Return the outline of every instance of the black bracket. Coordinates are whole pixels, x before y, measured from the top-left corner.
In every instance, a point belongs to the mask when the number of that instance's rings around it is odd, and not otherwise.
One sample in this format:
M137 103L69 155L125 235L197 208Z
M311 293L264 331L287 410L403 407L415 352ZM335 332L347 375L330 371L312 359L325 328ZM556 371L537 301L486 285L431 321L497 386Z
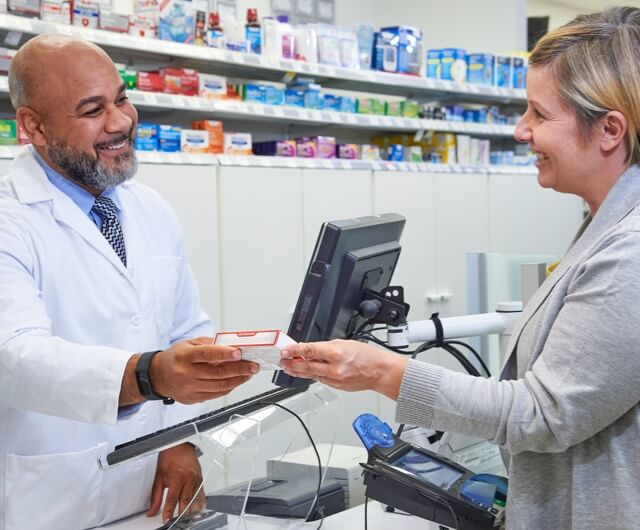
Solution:
M360 314L368 318L371 324L384 324L394 326L398 326L406 323L410 305L404 301L404 288L400 286L389 286L378 292L367 289L364 296L363 301L360 305Z

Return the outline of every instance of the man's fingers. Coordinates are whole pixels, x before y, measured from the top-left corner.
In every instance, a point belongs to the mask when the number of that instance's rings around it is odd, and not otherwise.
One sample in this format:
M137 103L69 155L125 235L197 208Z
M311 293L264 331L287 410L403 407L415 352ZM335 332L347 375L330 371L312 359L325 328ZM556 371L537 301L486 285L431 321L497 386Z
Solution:
M281 362L281 366L286 373L298 377L310 377L314 378L321 377L333 376L335 369L326 363L316 362L311 362L300 360L287 360L283 359Z
M241 359L241 352L239 349L228 346L215 346L208 344L210 345L195 345L193 348L193 362L208 363L218 363L232 361L236 361Z
M175 490L175 486L169 486L165 502L162 513L163 522L165 522L173 516L177 502L178 504L179 492Z
M152 487L151 494L150 505L148 510L146 514L149 518L155 516L158 512L161 506L162 498L164 487L161 480L156 476Z
M241 376L251 376L258 372L260 368L258 364L248 361L238 361L234 362L226 362L217 364L207 363L201 363L196 367L197 371L196 378L202 380L221 380Z

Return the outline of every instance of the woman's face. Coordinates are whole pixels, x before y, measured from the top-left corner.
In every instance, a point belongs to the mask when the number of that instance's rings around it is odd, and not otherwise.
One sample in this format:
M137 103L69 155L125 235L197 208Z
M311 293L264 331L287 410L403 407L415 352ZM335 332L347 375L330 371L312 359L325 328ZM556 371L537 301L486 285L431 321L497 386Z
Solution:
M557 94L556 82L549 66L536 66L529 69L527 80L527 89L528 103L527 110L518 123L514 136L519 142L528 143L537 157L536 166L539 170L538 179L541 186L561 192L572 193L584 197L589 194L589 187L593 177L594 169L598 166L596 158L599 153L599 145L595 135L590 139L580 130L575 113L567 107Z

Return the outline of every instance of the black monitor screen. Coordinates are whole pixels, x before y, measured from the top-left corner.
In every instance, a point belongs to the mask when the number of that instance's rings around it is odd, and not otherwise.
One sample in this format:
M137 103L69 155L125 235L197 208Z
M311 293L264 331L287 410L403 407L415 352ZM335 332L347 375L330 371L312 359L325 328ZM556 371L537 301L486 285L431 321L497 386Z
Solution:
M380 215L329 222L322 226L287 334L298 342L320 341L347 337L366 320L357 313L367 289L378 291L388 286L396 266L401 248L399 242L405 223L405 218L397 214L391 213ZM309 384L308 380L292 378L281 372L276 372L273 382L281 386L295 386L299 384Z
M449 490L453 484L463 476L465 473L441 461L432 458L426 454L413 449L391 463L392 466L405 471L413 475L423 482L427 482L445 490Z

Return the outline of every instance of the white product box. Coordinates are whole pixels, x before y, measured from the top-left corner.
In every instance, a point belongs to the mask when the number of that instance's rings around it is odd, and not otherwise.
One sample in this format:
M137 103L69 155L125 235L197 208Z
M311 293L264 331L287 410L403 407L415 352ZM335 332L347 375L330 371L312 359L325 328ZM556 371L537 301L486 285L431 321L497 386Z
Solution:
M209 132L205 130L181 129L181 151L187 153L208 153L209 147Z
M40 16L41 20L48 22L67 24L71 24L71 6L69 0L42 0L41 5L41 11Z
M209 74L199 74L199 96L204 98L213 99L222 99L227 97L227 81L226 77Z
M97 3L89 2L75 2L73 9L73 17L72 24L75 26L79 26L89 28L98 28L99 12L99 6Z
M251 133L224 133L224 153L227 155L252 155L252 137Z
M127 33L129 30L129 16L115 12L110 9L100 7L99 20L99 27L102 29L122 33Z
M151 16L134 14L129 16L129 34L135 36L147 38L154 38L157 36L158 20L157 16Z

